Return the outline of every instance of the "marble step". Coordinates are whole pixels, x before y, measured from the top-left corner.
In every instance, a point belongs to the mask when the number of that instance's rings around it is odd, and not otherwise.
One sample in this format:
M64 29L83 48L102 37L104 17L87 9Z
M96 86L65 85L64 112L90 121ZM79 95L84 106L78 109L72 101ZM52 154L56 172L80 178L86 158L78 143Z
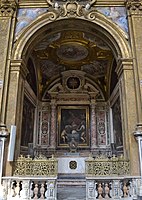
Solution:
M58 185L57 188L57 200L86 200L86 187L83 185Z

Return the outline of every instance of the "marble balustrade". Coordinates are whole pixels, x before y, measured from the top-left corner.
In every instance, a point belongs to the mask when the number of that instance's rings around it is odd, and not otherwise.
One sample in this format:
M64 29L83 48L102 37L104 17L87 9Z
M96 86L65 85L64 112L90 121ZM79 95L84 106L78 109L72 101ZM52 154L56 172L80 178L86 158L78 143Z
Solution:
M39 200L45 199L52 200L56 200L57 188L57 184L56 183L57 177L48 178L30 177L25 177L27 178L21 177L4 177L3 180L0 193L0 200L23 199L21 200L37 199L41 199Z
M0 194L0 200L9 200L14 199L12 200L23 199L21 200L38 199L57 200L57 188L58 182L57 177L48 178L42 177L44 178L34 177L3 177L3 179ZM105 199L124 199L129 200L138 199L140 190L142 185L142 182L140 177L136 177L129 176L125 177L86 177L86 200Z

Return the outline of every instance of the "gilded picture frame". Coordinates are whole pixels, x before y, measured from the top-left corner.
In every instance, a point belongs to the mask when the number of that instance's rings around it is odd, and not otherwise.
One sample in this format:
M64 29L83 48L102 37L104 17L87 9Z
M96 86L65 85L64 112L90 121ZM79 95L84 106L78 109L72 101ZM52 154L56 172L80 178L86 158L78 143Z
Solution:
M68 147L71 141L73 140L77 143L77 147L89 147L89 107L87 106L58 106L58 136L57 134L58 142L58 147Z

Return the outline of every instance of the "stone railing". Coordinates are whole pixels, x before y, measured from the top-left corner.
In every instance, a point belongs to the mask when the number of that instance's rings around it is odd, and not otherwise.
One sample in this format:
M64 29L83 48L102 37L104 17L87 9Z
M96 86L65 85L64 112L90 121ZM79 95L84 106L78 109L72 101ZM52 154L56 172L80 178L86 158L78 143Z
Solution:
M3 177L2 186L0 186L0 199L3 200L15 200L19 199L24 200L36 199L43 200L57 200L57 177L42 178L36 177ZM90 200L101 199L105 200L108 199L116 200L120 199L125 200L134 200L139 199L140 190L142 187L142 180L138 177L126 176L128 177L95 177L91 176L93 177L86 177L86 200Z
M142 198L139 196L141 196L140 192L142 187L142 180L138 177L127 176L125 177L95 177L91 176L93 177L86 177L86 200L90 200L101 199L105 200L108 199L116 200L120 199L127 200L136 200Z
M124 158L123 156L117 157L113 156L112 158L108 158L103 156L99 156L94 159L94 158L90 155L88 159L86 159L85 164L86 176L112 176L125 175L129 175L130 173L129 161Z
M38 156L33 159L30 156L26 157L25 157L21 155L15 162L13 175L16 176L48 176L57 176L57 159L52 156L52 158L47 159L47 158L41 155Z
M34 177L3 177L2 186L0 186L0 199L3 200L15 200L19 199L23 200L38 199L42 200L44 199L53 200L57 200L57 196L56 198L57 192L57 177L48 177L44 178Z

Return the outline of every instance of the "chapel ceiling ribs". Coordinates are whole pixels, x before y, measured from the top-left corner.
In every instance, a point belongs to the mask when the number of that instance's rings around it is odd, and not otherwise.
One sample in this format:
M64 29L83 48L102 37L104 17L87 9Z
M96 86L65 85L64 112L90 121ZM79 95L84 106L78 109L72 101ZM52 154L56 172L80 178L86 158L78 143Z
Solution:
M86 72L87 76L97 83L104 93L106 92L107 79L108 71L112 63L113 57L112 52L108 45L101 39L97 35L90 33L74 30L70 30L68 31L62 31L46 36L41 40L37 43L34 49L34 54L38 60L39 64L40 77L42 77L40 81L41 86L42 90L41 93L43 94L45 90L51 82L60 77L61 72L68 70L80 70Z

